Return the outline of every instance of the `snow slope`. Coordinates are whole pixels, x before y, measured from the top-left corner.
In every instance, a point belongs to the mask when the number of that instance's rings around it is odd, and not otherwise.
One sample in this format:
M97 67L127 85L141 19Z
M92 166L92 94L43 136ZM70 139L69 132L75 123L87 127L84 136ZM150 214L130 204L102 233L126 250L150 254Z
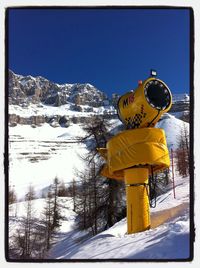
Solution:
M87 232L81 232L76 230L75 223L76 214L73 210L73 203L71 198L63 197L58 198L63 210L61 212L64 217L61 222L61 226L54 238L54 245L49 252L48 259L68 259L81 260L85 259L90 260L118 260L122 261L127 260L150 260L155 259L166 260L175 260L179 259L183 260L189 258L190 247L189 212L189 177L183 178L175 175L175 187L176 199L174 197L172 189L157 198L157 204L156 208L151 208L151 222L152 228L144 232L128 235L126 233L127 227L126 222L126 218L120 221L107 230L93 237L89 237ZM9 206L9 238L16 232L21 216L25 216L25 210L26 202L20 202ZM34 216L41 219L43 210L45 203L45 199L35 199L33 203Z
M37 115L44 116L49 116L49 117L57 115L63 116L67 116L72 117L70 116L82 117L80 116L89 117L98 114L104 114L104 112L116 113L116 111L113 106L109 105L104 107L103 106L97 107L91 107L87 105L80 105L83 111L82 112L78 111L74 111L70 109L71 104L67 104L57 107L41 104L30 104L30 105L26 107L22 107L18 105L9 105L9 114L15 114L20 116L22 117L39 116ZM87 112L88 107L92 109L92 112Z
M163 115L161 119L156 125L157 128L160 128L164 129L166 137L168 148L169 149L174 148L172 149L176 149L178 147L178 143L181 135L182 135L184 128L184 126L187 130L189 135L189 123L187 123L175 117L175 116L168 113L167 113Z
M64 232L68 232L72 230L73 228L76 214L73 210L73 202L72 198L66 197L58 197L58 202L60 206L61 211L61 215L65 218L61 220L61 226L59 230L61 233ZM10 230L9 231L10 237L14 232L18 225L16 219L20 220L21 217L25 217L26 215L26 210L25 210L27 203L26 201L21 201L23 202L20 202L9 205L9 218L10 216L9 226ZM32 199L32 203L33 213L34 217L38 219L42 219L42 215L45 205L45 199L41 198L33 200Z
M128 235L126 233L126 219L122 220L109 229L89 239L81 241L77 241L77 237L73 231L69 234L67 232L63 239L52 248L49 255L49 259L92 259L96 260L103 259L115 260L138 259L146 260L159 259L175 260L176 259L185 259L189 258L190 245L189 220L189 178L183 178L176 176L176 199L174 199L172 190L170 190L165 194L158 198L157 207L151 210L152 229L140 233ZM160 215L161 220L164 219L161 225L156 226L156 217ZM166 213L168 217L163 217ZM170 211L170 214L165 211Z
M86 145L78 142L78 138L83 137L84 132L80 126L75 124L71 126L67 130L64 128L53 128L47 124L45 124L41 127L34 128L24 125L19 125L14 128L10 128L10 135L9 150L10 154L9 159L10 164L9 167L9 184L15 186L15 189L19 198L21 198L27 190L27 188L30 183L34 186L36 191L48 186L56 176L60 179L68 182L73 180L76 167L84 168L83 163L79 156L87 152Z
M80 138L85 136L82 124L72 124L67 128L58 127L54 128L47 124L43 124L42 126L34 128L28 125L19 125L9 128L9 185L14 186L18 196L18 198L23 198L28 186L30 183L34 186L36 191L40 191L43 188L49 185L56 176L61 180L68 184L72 179L76 179L76 168L80 170L84 169L84 165L80 158L80 154L82 156L87 152L87 148L86 144L77 142ZM178 144L178 138L184 125L189 129L189 124L182 121L169 114L163 116L162 120L158 122L156 127L165 129L167 142L170 149L173 145L174 150ZM111 120L113 131L116 130L121 123L118 119Z

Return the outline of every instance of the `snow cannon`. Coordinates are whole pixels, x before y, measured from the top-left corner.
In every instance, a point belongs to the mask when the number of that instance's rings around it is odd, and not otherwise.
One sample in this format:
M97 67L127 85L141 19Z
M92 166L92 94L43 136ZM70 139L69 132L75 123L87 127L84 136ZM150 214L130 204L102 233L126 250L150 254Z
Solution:
M164 82L154 77L150 77L143 82L141 80L137 89L131 92L126 93L125 95L121 96L118 102L118 108L117 106L118 114L119 118L127 127L132 129L137 128L154 127L160 118L162 114L166 113L171 107L172 103L172 98L170 90Z
M127 129L119 133L108 141L105 148L98 148L99 153L103 156L106 161L101 173L105 177L124 180L126 188L127 218L127 234L141 232L150 229L151 224L150 221L149 186L149 176L162 171L170 166L170 160L164 130L153 127L159 119L161 115L169 110L172 104L172 97L169 89L165 83L153 76L140 83L138 87L135 91L127 93L120 98L118 102L118 114L121 121L123 122Z

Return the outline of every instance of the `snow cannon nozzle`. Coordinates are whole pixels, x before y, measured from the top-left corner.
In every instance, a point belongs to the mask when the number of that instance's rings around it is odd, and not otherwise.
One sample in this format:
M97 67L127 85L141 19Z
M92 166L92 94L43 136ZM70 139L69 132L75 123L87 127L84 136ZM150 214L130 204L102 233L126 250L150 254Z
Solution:
M154 127L160 118L162 114L163 114L170 110L172 103L172 96L170 90L166 84L161 80L153 76L147 79L142 83L140 83L136 89L121 96L118 102L117 109L119 118L122 122L124 124L129 128L133 129L135 128Z

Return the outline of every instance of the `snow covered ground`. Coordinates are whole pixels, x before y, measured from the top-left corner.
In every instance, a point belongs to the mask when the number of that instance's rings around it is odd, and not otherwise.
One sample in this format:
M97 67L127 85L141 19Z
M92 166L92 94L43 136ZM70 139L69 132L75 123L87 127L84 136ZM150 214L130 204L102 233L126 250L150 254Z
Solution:
M36 192L49 185L56 176L61 180L68 182L72 181L74 178L75 168L83 169L83 163L79 156L87 152L86 145L82 143L78 143L78 138L83 137L84 132L79 125L72 125L67 130L64 128L53 128L47 124L46 124L41 127L34 128L24 125L19 125L14 128L10 128L9 151L10 152L9 157L9 184L15 186L15 189L19 198L21 198L27 190L28 185L30 184L34 185Z
M64 232L65 233L70 232L74 227L74 223L76 214L73 210L73 202L72 198L66 197L58 197L58 201L60 206L61 211L61 215L65 218L61 221L61 226L59 230L60 233ZM9 236L11 236L15 233L16 229L18 226L18 221L21 217L25 217L26 215L26 210L27 202L25 201L21 201L23 202L18 202L13 204L9 206ZM33 214L36 219L42 219L42 215L44 210L45 205L45 201L46 202L44 198L40 198L32 201L32 204Z
M176 199L174 197L172 189L157 198L157 207L151 209L151 220L152 228L144 232L128 235L126 233L127 229L126 218L117 223L109 229L91 238L89 238L86 232L80 232L75 229L75 218L76 214L73 210L73 203L71 198L59 198L59 201L62 206L62 214L64 218L61 223L62 224L55 238L56 243L52 248L49 253L48 259L76 259L81 260L85 259L98 261L102 259L117 260L124 261L122 260L133 259L150 260L154 259L167 260L185 259L189 258L190 247L189 212L189 178L183 178L175 175L175 187ZM18 219L24 215L25 201L10 205L9 209L10 219L9 223L10 237L15 231L18 224ZM33 203L34 216L41 218L42 212L44 205L44 199L35 199Z
M116 111L113 106L109 105L104 107L103 106L99 107L91 107L87 105L80 105L81 109L82 107L82 112L78 111L74 111L70 109L71 104L70 103L58 107L50 106L52 105L36 104L31 104L26 107L22 107L18 105L9 105L9 114L15 114L20 116L22 117L39 116L37 115L44 116L52 116L56 115L65 116L74 116L79 117L83 116L86 117L90 117L93 115L100 114L104 114L104 112L116 113ZM92 112L87 112L88 108L92 109Z
M80 171L84 168L84 164L80 157L88 152L86 143L80 143L79 140L86 135L83 129L83 124L72 124L67 128L58 127L54 128L48 124L44 124L40 127L33 128L28 125L19 125L9 128L9 185L14 187L18 197L21 199L27 191L28 186L32 184L37 192L38 191L48 186L56 176L61 180L68 184L71 180L76 179L76 169ZM114 128L121 123L119 120L111 120L112 126Z
M109 229L89 239L87 232L80 232L75 229L75 214L72 209L72 200L68 198L63 198L59 200L63 203L63 212L64 218L60 229L56 237L57 243L52 247L48 257L50 259L93 259L97 260L102 259L116 259L120 260L131 259L140 259L144 260L159 259L188 259L190 250L189 247L190 243L189 220L189 178L181 178L177 174L175 178L176 190L176 199L174 199L172 188L166 193L158 198L156 208L151 208L151 221L152 227L150 230L137 234L127 235L126 219L122 220ZM66 183L70 182L76 178L75 169L84 169L84 165L79 156L84 155L87 151L87 145L79 142L80 138L85 136L82 124L72 124L67 128L58 127L54 128L47 124L43 124L42 126L34 128L27 125L18 125L15 127L9 127L9 186L15 186L18 198L23 198L30 183L38 193L50 184L56 176ZM165 114L156 126L165 130L169 149L172 148L176 149L178 145L178 139L182 132L183 128L189 129L189 124L184 122L169 114ZM19 202L19 203L11 205L9 210L10 214L10 236L16 230L17 226L16 216L21 217L24 212L25 202ZM36 217L41 217L42 210L44 206L44 199L38 199L34 201L35 213ZM41 107L40 114L58 114L57 107ZM112 128L115 130L121 124L119 120L112 120ZM38 107L31 107L34 109L28 109L27 113L38 114ZM67 106L60 109L60 115L66 114ZM16 111L22 116L30 116L30 114L24 114L25 110L20 111ZM101 113L104 111L94 111ZM77 113L81 116L81 112Z
M183 178L176 176L176 200L174 198L172 189L158 198L156 208L151 209L151 213L152 229L140 233L128 235L126 233L127 228L126 223L126 218L117 223L109 229L89 239L77 242L77 235L72 230L70 233L66 233L61 241L51 249L49 257L51 259L97 259L118 259L122 260L129 259L143 259L141 260L164 259L172 260L179 259L185 259L189 258L190 246L189 215L189 178ZM158 217L161 221L157 227Z
M156 125L157 128L161 128L164 129L166 137L168 148L168 149L172 149L170 148L176 149L178 146L179 140L181 135L183 135L184 127L185 127L189 135L189 124L175 117L175 116L168 113L166 113Z
M9 127L9 185L14 186L18 196L18 198L22 198L27 191L27 187L31 184L34 186L36 191L40 191L43 188L49 185L56 176L66 183L70 182L74 179L76 179L76 169L80 170L84 169L84 165L79 155L83 156L87 152L87 148L86 144L77 142L80 138L85 136L82 124L72 124L67 128L58 127L54 128L47 124L43 124L42 126L34 128L28 125L18 125L15 127ZM169 148L173 147L175 149L178 143L178 138L180 135L184 125L189 129L189 124L182 121L167 113L156 126L164 129L166 133L166 136ZM113 130L117 126L121 124L119 120L111 120Z

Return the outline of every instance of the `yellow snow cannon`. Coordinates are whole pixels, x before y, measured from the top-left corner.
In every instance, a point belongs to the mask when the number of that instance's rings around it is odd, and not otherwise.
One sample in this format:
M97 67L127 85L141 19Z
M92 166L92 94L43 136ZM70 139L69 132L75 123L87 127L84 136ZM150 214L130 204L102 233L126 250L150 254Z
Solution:
M154 127L157 122L160 118L162 114L166 113L171 107L172 103L172 98L171 93L167 85L162 81L154 77L150 77L143 82L141 80L136 90L127 93L120 97L118 104L118 115L120 120L129 128L137 128Z
M144 231L150 228L149 190L148 184L149 180L149 175L153 172L159 172L169 167L170 163L169 155L164 130L153 127L159 119L161 115L169 110L172 104L172 97L169 89L164 82L154 77L151 77L140 83L138 88L133 92L127 93L120 98L118 102L118 115L122 122L126 125L127 129L116 135L107 142L106 148L99 148L98 151L103 156L106 161L101 174L109 178L122 179L125 181L127 202L127 233L129 234Z

